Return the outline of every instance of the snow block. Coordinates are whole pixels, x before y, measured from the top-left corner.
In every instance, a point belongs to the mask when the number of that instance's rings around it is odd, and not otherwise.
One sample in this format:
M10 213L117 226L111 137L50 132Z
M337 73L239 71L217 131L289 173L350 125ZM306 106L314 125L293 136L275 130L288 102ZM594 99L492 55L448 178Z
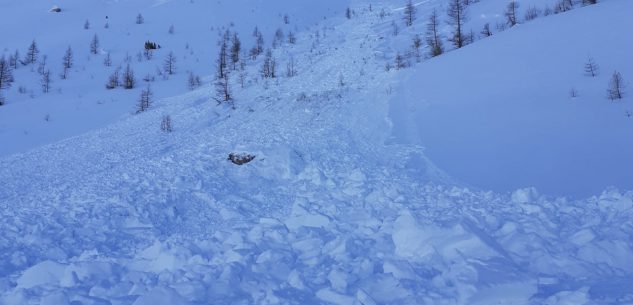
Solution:
M517 190L512 193L511 199L513 203L522 204L529 203L534 201L538 199L539 195L538 191L534 188L523 188Z
M324 301L332 304L343 305L353 305L355 300L352 297L340 294L337 293L327 288L326 288L318 291L317 290L316 296L320 299Z
M65 265L48 260L37 264L28 269L18 278L17 283L18 287L27 289L43 285L58 285L63 277L66 269Z
M181 297L174 289L167 287L156 287L150 291L146 294L138 298L132 305L172 305L187 304L186 300Z
M431 225L420 227L410 213L406 211L397 218L394 225L394 230L392 237L395 247L395 254L400 257L419 262L427 262L435 256L439 256L444 260L458 259L463 258L463 253L468 253L471 258L487 258L499 255L493 250L482 240L475 234L467 230L461 225L456 225L450 228L442 228Z

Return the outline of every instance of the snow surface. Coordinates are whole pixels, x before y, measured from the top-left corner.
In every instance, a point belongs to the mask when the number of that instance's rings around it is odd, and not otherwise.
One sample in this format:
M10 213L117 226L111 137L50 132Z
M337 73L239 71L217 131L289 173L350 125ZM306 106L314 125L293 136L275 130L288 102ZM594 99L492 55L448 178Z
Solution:
M396 51L411 42L407 30L397 37L390 37L391 20L401 21L396 1L375 2L352 0L355 17L347 21L341 13L298 31L298 45L286 45L274 51L283 69L290 54L297 60L299 75L266 81L257 78L260 61L248 64L249 80L243 90L235 83L236 109L211 101L209 84L184 94L184 79L156 81L157 100L150 112L129 115L139 90L114 94L121 107L99 124L69 123L74 138L59 133L33 142L21 136L6 136L13 141L0 160L0 233L0 304L511 304L633 304L633 193L610 188L581 199L541 195L540 188L518 188L510 192L496 192L466 187L428 156L434 143L416 140L422 132L415 123L421 111L407 111L416 88L427 88L417 94L431 102L439 98L426 83L410 84L444 61L450 67L484 51L493 53L515 39L541 33L548 21L559 27L592 17L610 20L619 12L630 11L632 3L615 0L534 21L405 70L386 72L384 67ZM190 1L103 1L116 12L128 5L169 10L185 9ZM66 89L57 96L25 101L18 98L0 110L15 116L32 107L59 100L74 89ZM77 80L67 84L86 94L109 95L101 85ZM226 160L231 152L247 152L257 156L254 161L239 167ZM160 132L160 118L169 113L175 125L172 133ZM420 14L443 5L442 0L419 3ZM326 12L340 8L340 1L328 1L316 6ZM460 92L446 91L446 101L458 103ZM203 71L213 69L184 62L181 67ZM379 13L383 7L390 15L381 20ZM201 52L210 67L213 56ZM132 22L137 11L130 11L126 22ZM10 120L4 130L17 130ZM503 12L504 1L484 1L498 4ZM423 20L418 20L415 28L423 28ZM112 21L111 29L123 24Z
M438 166L463 183L481 188L504 192L531 185L548 195L586 197L612 186L633 190L633 175L631 159L633 152L633 121L630 95L619 101L608 100L606 92L613 72L618 71L624 75L633 75L633 61L627 59L633 52L633 44L622 39L627 29L633 28L633 20L627 15L633 8L631 1L606 1L597 6L581 7L567 13L540 18L501 32L465 48L427 61L404 74L397 88L391 113L394 118L394 142L413 143L425 146L425 154ZM482 1L469 7L472 16L486 16L493 3L499 5L499 1ZM584 66L590 56L595 59L600 69L597 77L586 76ZM478 32L480 20L473 17L470 23ZM572 89L577 91L577 97L569 96ZM522 2L522 10L530 6Z
M4 95L8 101L0 113L0 143L10 142L12 145L0 145L0 156L21 152L108 125L135 112L135 103L139 93L122 90L104 91L108 76L119 67L125 68L124 57L131 56L131 65L141 86L145 86L141 79L162 69L163 61L169 52L174 52L177 59L177 73L166 79L156 74L157 81L152 86L155 97L161 98L179 95L187 89L186 82L189 71L202 76L210 75L214 65L218 39L226 28L239 33L245 47L250 48L254 39L251 34L257 25L264 34L265 40L269 45L276 29L281 28L284 32L301 31L329 17L342 14L348 1L333 1L325 6L316 0L304 1L301 6L291 5L294 1L284 0L253 1L249 0L215 1L156 1L152 0L122 1L91 0L88 6L84 0L70 0L60 3L62 13L49 13L50 1L35 0L31 1L2 1L1 29L20 27L18 31L1 31L0 56L10 57L18 50L22 59L30 43L35 40L40 48L40 58L45 54L53 76L52 91L45 95L40 88L40 75L34 72L38 65L21 67L15 71L16 82ZM59 80L64 52L69 46L73 49L75 63L69 74L68 80ZM143 50L144 43L149 40L158 43L162 48L155 52L153 60L137 59ZM100 40L99 55L89 54L89 45L95 34ZM111 67L104 67L103 60L109 52L113 63ZM135 22L137 14L142 14L145 22L139 25ZM284 24L282 15L288 15L291 23ZM168 33L170 25L174 25L174 35ZM84 30L85 21L90 22L90 29ZM24 88L25 93L18 93L20 87Z

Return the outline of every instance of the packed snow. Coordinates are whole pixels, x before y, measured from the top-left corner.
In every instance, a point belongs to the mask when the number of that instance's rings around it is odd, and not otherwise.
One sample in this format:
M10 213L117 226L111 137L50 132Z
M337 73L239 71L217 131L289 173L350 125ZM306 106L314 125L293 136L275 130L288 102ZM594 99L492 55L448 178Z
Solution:
M430 10L446 11L446 0L415 1L418 17L411 29L402 25L402 1L311 1L303 6L280 0L269 6L262 1L244 0L229 3L175 0L170 1L96 1L90 11L77 0L60 4L61 12L50 15L47 1L0 3L0 8L28 20L49 19L49 33L77 33L77 65L87 70L72 72L69 80L55 80L53 93L33 93L33 98L21 96L16 87L36 82L30 66L18 69L14 86L5 92L9 102L0 108L0 217L0 304L170 304L633 304L633 198L626 159L618 154L630 151L631 120L623 116L630 98L615 103L605 99L609 70L619 68L626 79L633 71L624 54L630 53L630 41L618 48L598 46L588 42L613 43L631 27L625 13L633 8L627 0L609 0L521 24L455 51L447 44L447 54L412 63L408 69L385 69L396 53L410 47L412 33L423 33ZM125 12L126 18L112 18L109 33L98 24L103 46L122 61L130 45L142 44L153 32L166 49L173 34L179 69L174 76L152 82L156 98L148 111L133 114L140 89L108 91L103 87L110 71L101 64L104 54L88 55L89 34L82 28L87 13L110 16ZM277 26L296 31L297 44L285 43L273 51L281 72L293 57L298 75L263 80L259 75L262 58L248 62L245 88L233 79L234 106L215 102L212 82L219 35L231 20L248 48L255 23L271 37ZM571 180L552 182L570 168L529 151L521 148L548 142L553 154L564 152L565 142L583 146L571 162L593 153L610 159L581 164L588 175L565 173ZM506 1L482 0L469 6L472 15L468 25L478 32L483 18L502 21ZM37 38L56 64L68 44L53 38ZM591 52L602 68L596 79L582 75L586 52ZM547 110L537 137L521 128L519 119L530 120ZM33 40L13 32L2 47L9 54ZM161 64L166 50L159 50L154 59L134 63L139 72L149 73ZM490 168L512 159L513 174L467 168L464 162ZM190 69L203 77L203 86L187 92L186 81ZM552 42L568 33L568 43L545 49L535 41ZM231 154L255 156L239 166L226 159ZM168 114L173 121L173 132L161 132L161 119ZM551 181L528 170L548 166ZM570 84L579 90L577 99L567 98ZM544 0L525 1L524 6L554 4ZM133 23L140 10L147 21L140 26ZM187 41L196 54L185 56L183 48ZM553 59L558 52L568 54L562 62ZM464 90L449 86L456 77ZM402 28L394 37L392 20ZM354 11L350 19L344 17L347 6ZM4 19L0 25L15 25L17 21ZM576 51L581 42L588 44L588 50ZM611 35L587 35L589 29ZM73 18L72 25L54 18ZM210 10L217 19L201 17ZM284 25L283 15L290 15L290 25ZM602 136L605 146L592 143ZM476 149L490 149L492 157ZM504 142L512 134L518 141ZM51 120L38 119L49 112ZM172 22L176 33L167 33Z

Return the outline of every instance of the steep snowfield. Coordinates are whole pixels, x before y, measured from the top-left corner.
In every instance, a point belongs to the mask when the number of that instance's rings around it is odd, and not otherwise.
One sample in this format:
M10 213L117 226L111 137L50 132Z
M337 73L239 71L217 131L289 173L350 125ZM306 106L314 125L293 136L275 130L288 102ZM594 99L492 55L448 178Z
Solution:
M0 28L14 30L3 30L1 35L0 56L10 57L17 50L22 60L31 42L36 41L40 51L39 57L47 56L47 67L52 73L52 90L46 94L41 91L38 64L21 67L14 72L16 81L10 90L1 92L8 101L0 113L0 156L21 152L107 125L133 113L139 90L105 90L106 80L115 70L126 65L125 59L127 55L141 87L147 85L142 80L147 74L154 74L156 81L151 84L156 98L162 98L180 94L187 89L187 79L189 71L205 77L213 72L219 36L227 29L239 33L245 47L251 48L254 39L251 34L257 25L263 33L268 46L278 28L284 31L302 31L329 17L343 14L348 1L331 1L326 6L317 0L304 1L301 6L293 5L294 1L286 0L258 1L245 0L229 1L160 1L150 0L128 1L111 1L93 0L89 1L71 0L59 3L62 13L50 13L51 1L36 0L24 2L4 0L1 4ZM177 74L169 76L155 74L162 69L163 61L169 52L174 52L177 60L176 66ZM62 58L69 45L74 53L74 63L67 80L61 80ZM152 60L142 58L144 43L149 40L158 43L162 48L154 53ZM95 34L99 40L99 55L91 55L88 48ZM112 66L106 68L103 63L107 53L111 56ZM144 24L135 24L138 13L143 15ZM289 24L284 24L283 15L289 16ZM173 25L175 33L169 34L169 28ZM90 24L89 29L83 29L86 21ZM24 93L18 92L22 86Z
M359 0L351 3L356 13L353 19L330 18L298 34L298 45L287 45L274 52L283 68L290 54L296 59L299 75L270 81L256 80L260 62L248 64L249 81L243 90L235 83L236 109L210 101L210 86L158 100L149 112L125 116L101 129L0 159L0 217L0 304L515 304L633 304L633 240L633 193L611 189L583 200L546 197L530 187L502 194L457 186L449 175L426 158L425 142L408 141L407 135L418 135L402 109L411 105L403 78L414 79L446 58L463 56L529 27L541 28L536 21L406 70L385 72L385 65L399 42L389 36L390 19L400 20L395 2L378 4ZM239 167L225 160L231 151L256 154L255 161ZM600 16L622 10L624 1L612 0L584 10L603 10ZM173 133L161 133L159 126L163 114L170 114L174 123ZM421 12L442 4L439 0L419 3ZM186 3L179 1L157 1L157 8ZM382 20L378 15L382 8L393 13ZM584 13L580 9L566 13L565 18Z
M633 20L627 15L633 8L631 1L606 1L597 6L584 7L519 25L467 47L424 62L403 77L404 81L395 90L393 113L395 124L394 142L419 143L426 147L425 153L438 166L468 185L505 192L524 186L532 186L550 195L571 195L581 198L595 194L610 186L633 189L633 172L630 165L633 154L633 118L628 114L633 112L630 95L617 102L607 99L607 89L614 70L620 72L628 83L633 76L633 61L628 59L633 52L633 43L622 39L633 26ZM490 2L483 1L471 6L472 16L471 23L479 23L477 11L489 11ZM590 56L600 65L597 77L586 76L584 66ZM571 89L577 90L577 97L571 97Z

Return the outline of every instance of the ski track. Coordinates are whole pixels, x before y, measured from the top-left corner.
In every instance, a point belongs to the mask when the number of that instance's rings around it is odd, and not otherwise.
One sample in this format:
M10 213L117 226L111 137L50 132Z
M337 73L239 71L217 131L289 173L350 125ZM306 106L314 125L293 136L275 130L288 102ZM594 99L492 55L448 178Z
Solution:
M384 24L361 0L354 4L360 17L343 23L329 22L319 29L322 42L311 52L309 42L294 47L302 74L259 91L260 83L238 92L236 111L208 102L208 87L159 102L157 108L94 132L52 144L30 152L1 159L0 223L0 303L5 304L152 304L493 304L628 304L633 304L633 295L628 287L632 282L633 193L608 190L601 195L580 201L541 197L529 188L507 195L453 186L443 173L426 160L420 147L404 145L383 145L390 135L388 116L389 86L396 72L384 72L384 61L375 51L384 48L379 38ZM255 161L239 168L226 161L228 152L245 151L258 155ZM157 127L162 114L171 113L176 128L172 134L162 134ZM300 41L308 41L313 32L299 34ZM339 87L339 73L350 83Z

